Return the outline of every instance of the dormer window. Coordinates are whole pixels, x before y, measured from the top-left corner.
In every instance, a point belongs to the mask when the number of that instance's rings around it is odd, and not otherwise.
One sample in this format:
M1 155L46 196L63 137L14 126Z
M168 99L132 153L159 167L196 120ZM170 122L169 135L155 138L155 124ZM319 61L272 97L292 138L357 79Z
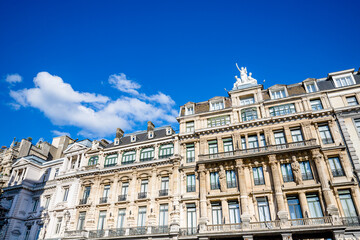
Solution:
M194 114L194 106L192 105L190 106L186 106L185 109L185 115L190 115Z
M219 100L221 101L217 101L211 102L211 110L219 110L224 109L224 104L223 100Z
M333 76L333 79L336 87L343 87L353 85L355 84L355 81L352 75L350 74L348 75Z
M167 127L169 128L166 128L166 135L171 135L173 132L171 127Z
M154 132L153 131L149 131L148 134L148 138L151 139L154 137Z
M286 97L286 93L285 88L281 88L283 89L271 90L271 95L272 99L280 99Z
M305 83L307 93L311 93L319 91L318 90L317 86L315 82L307 82L309 83Z
M115 138L114 143L114 145L119 145L119 139L117 138Z
M136 136L135 135L131 135L131 142L135 142L136 140Z

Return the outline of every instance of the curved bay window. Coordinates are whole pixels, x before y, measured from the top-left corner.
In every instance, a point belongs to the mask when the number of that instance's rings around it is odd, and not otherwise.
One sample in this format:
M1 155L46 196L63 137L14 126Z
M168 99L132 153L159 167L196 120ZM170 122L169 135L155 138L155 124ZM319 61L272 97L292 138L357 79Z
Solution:
M141 150L140 157L140 161L149 161L153 160L154 156L154 148L150 147L152 148L146 148Z
M172 144L167 144L165 145L161 145L159 152L159 158L167 158L172 156L173 154L174 149L174 145Z
M255 108L249 108L241 110L241 113L242 121L247 121L256 120L258 118L257 113L257 109Z
M112 154L114 155L110 155L106 156L105 160L104 167L108 167L115 166L117 163L117 159L118 155L116 154Z
M93 156L92 158L91 156L88 162L88 166L92 166L97 164L98 162L99 157L97 156Z
M129 151L127 153L126 151L123 155L121 164L122 163L123 164L130 164L134 162L136 157L136 152L134 151Z

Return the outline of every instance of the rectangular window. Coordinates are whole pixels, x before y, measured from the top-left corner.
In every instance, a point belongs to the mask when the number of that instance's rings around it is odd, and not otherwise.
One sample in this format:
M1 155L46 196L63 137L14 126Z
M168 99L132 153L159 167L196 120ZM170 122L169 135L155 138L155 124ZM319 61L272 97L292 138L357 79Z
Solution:
M281 164L281 170L283 178L283 181L286 182L290 182L294 181L293 176L292 170L291 168L291 164L289 163L285 164Z
M240 223L240 216L239 205L237 201L230 201L228 202L229 212L229 216L230 224L233 224Z
M128 193L129 183L128 182L124 182L123 184L122 182L122 186L121 193L123 195L127 195Z
M94 157L90 157L88 162L88 166L92 166L97 164L98 162L99 157L97 156L92 156Z
M303 137L302 134L301 129L297 128L298 129L291 129L291 134L293 143L294 142L299 142L303 141Z
M306 87L308 93L316 92L317 90L316 85L315 87L315 83L308 83L307 82Z
M331 171L332 171L332 174L334 177L343 176L345 175L341 164L340 161L341 160L337 157L330 157L332 158L328 158L329 163Z
M161 206L160 204L160 208L159 225L161 227L166 227L168 224L168 204L162 204Z
M196 208L195 204L188 204L186 205L187 209L187 235L192 235L197 233L197 229L196 212Z
M259 146L258 139L257 135L251 135L253 136L248 136L248 143L249 149L256 148L260 147Z
M259 220L260 222L271 221L270 213L269 208L268 202L266 197L258 197L257 199L256 197L258 208L259 216Z
M211 140L213 141L208 141L209 153L210 154L214 154L218 153L218 149L217 140Z
M55 171L54 177L57 177L59 173L59 168L56 168Z
M186 147L186 159L187 163L194 162L195 160L195 149L194 144L187 144Z
M36 212L37 211L38 203L39 203L39 199L37 198L33 199L34 203L33 204L32 212Z
M230 124L230 116L228 115L224 116L223 116L212 118L207 119L207 121L208 127L212 127L221 126L225 125Z
M110 155L106 156L105 160L104 167L108 167L115 166L117 162L118 155L116 154L112 154L114 155Z
M188 106L187 108L186 106L186 111L185 115L189 115L194 114L194 107L192 106Z
M285 144L286 142L285 135L283 131L276 131L278 132L274 132L275 143L276 145Z
M194 132L194 121L190 121L192 122L186 122L186 131L187 133L191 133Z
M260 134L260 139L261 145L262 147L266 146L266 142L265 135L264 134Z
M351 190L339 190L339 196L341 204L345 217L350 217L357 218L357 214L352 197L350 191Z
M222 224L222 211L221 204L219 203L213 203L211 204L212 206L212 221L213 225L217 225Z
M257 109L255 108L249 108L241 110L242 121L247 121L256 120L258 118L257 113Z
M224 152L233 152L233 145L232 138L225 138L227 139L223 139L223 142Z
M242 149L247 149L246 142L246 138L244 137L241 138L241 143Z
M138 214L138 227L145 227L146 221L146 215L147 207L145 206L141 206L143 207L139 207Z
M219 176L218 172L211 172L210 175L210 182L211 188L212 190L216 189L220 189Z
M148 189L148 180L142 180L141 182L141 186L140 193L147 193Z
M358 134L360 134L360 119L356 119L354 120L355 124Z
M302 176L302 180L309 180L313 179L313 177L309 161L301 161L303 162L299 162Z
M315 194L310 194L306 195L306 196L310 213L310 217L313 218L318 218L323 217L323 214L321 206L319 199L319 197Z
M169 177L162 177L161 180L161 190L166 191L168 191L169 187Z
M126 211L126 209L122 208L124 209L119 209L118 215L117 226L118 229L122 229L124 226Z
M46 210L48 208L50 203L51 197L50 196L46 196L45 199L45 206L44 206Z
M193 174L189 175L187 175L187 192L193 192L197 191L194 189L196 188L195 185L196 187L195 182L195 175Z
M110 185L105 185L103 190L103 194L101 198L100 199L100 203L106 203L108 202L108 198L110 190Z
M310 103L312 110L316 111L314 110L322 110L323 108L323 106L320 99L313 99L315 100L310 100Z
M338 87L342 87L349 86L355 84L355 83L352 78L351 76L343 76L345 77L340 77L334 78L335 86Z
M134 162L135 162L136 156L136 152L134 151L126 151L128 152L124 152L122 157L122 161L121 164L130 164Z
M69 187L65 187L64 190L63 201L66 202L68 198L69 191Z
M322 140L323 144L330 144L334 142L328 125L326 124L324 125L319 125L318 129L319 129L320 136Z
M167 158L172 156L173 154L174 149L174 145L172 144L168 144L164 145L161 145L160 147L159 158Z
M272 99L278 99L286 97L285 89L280 89L282 90L271 91Z
M265 184L263 172L263 167L253 167L253 171L254 183L256 185L263 185Z
M140 161L149 161L153 160L154 156L154 148L150 147L151 148L145 148L141 150L140 157Z
M358 102L355 96L349 96L351 97L346 97L346 99L349 107L350 106L358 105Z
M62 219L62 217L58 217L57 219L55 231L55 234L59 234L61 229Z
M255 103L254 97L252 96L250 97L248 97L240 98L240 105L247 105Z
M227 188L235 188L237 186L236 181L236 175L234 170L227 170L226 172Z
M300 205L299 199L295 196L290 196L286 198L288 199L287 200L289 209L290 217L292 219L299 219L303 218Z
M270 115L271 117L285 115L289 114L296 113L295 105L293 104L284 104L286 105L282 105L271 107L269 109Z
M224 103L221 99L221 101L212 102L211 105L211 110L220 110L224 108Z
M106 213L108 212L104 211L100 211L99 216L98 225L97 229L99 230L103 230L105 225Z
M77 230L83 230L85 221L86 212L80 212L79 215L78 219Z

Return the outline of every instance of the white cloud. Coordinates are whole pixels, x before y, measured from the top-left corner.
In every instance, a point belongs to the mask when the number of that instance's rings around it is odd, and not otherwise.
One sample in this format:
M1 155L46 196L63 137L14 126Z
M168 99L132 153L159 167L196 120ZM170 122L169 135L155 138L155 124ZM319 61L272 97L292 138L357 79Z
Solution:
M5 81L11 84L13 84L17 83L22 82L22 76L18 75L20 74L14 73L16 74L8 74L5 79Z
M70 133L56 130L53 130L51 131L54 136L64 136L65 135L71 137Z
M61 125L75 126L81 129L79 133L84 136L88 137L97 138L114 135L116 127L120 127L124 130L132 130L137 125L150 120L157 124L171 123L176 122L176 112L172 107L175 103L171 97L159 92L158 94L149 97L145 94L136 91L142 86L138 84L126 79L125 74L115 75L110 76L116 88L124 92L132 94L132 97L120 96L117 100L112 100L108 97L99 94L75 91L70 84L64 82L60 77L52 75L46 72L40 72L34 79L34 87L29 89L23 89L15 91L10 91L10 96L15 100L15 104L21 105L23 107L32 107L40 110L56 125L63 126Z

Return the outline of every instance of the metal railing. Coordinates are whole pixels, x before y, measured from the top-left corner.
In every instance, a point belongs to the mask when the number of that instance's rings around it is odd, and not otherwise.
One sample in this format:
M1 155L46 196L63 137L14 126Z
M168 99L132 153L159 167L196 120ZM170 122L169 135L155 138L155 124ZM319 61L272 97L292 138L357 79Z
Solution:
M333 177L345 176L344 171L341 169L333 169L331 170Z
M166 155L160 155L159 158L160 159L168 158L173 156L173 154L168 154Z
M220 189L220 185L217 183L212 183L210 184L211 186L211 190L213 190Z
M196 190L196 189L195 185L190 185L188 186L187 187L187 192L195 192Z
M151 157L147 158L140 158L140 162L151 161L155 158L154 157Z
M294 149L308 147L313 147L317 145L316 140L317 139L309 139L311 140L307 140L298 142L280 144L274 145L270 145L262 147L247 149L237 150L229 152L216 153L212 154L199 155L199 160L201 161L215 159L224 158L234 156L238 156L242 157L251 156L251 155L260 153L267 154L277 151L282 150Z
M112 237L123 236L126 234L126 229L124 228L116 228L114 229L109 229L108 236L108 237Z
M280 221L278 220L274 220L276 221L270 221L254 222L250 222L250 226L249 224L250 229L276 229L280 228Z
M283 176L283 181L286 182L293 182L294 180L293 176L291 175L283 175L282 178Z
M227 182L227 188L236 188L237 186L236 182Z
M65 237L85 237L87 232L86 230L75 230L71 231L65 231Z
M360 216L355 216L357 217L343 217L341 218L343 225L350 226L360 226Z
M254 178L254 184L257 185L264 185L265 183L264 178Z
M107 203L108 199L108 197L101 197L99 201L100 204L105 203Z
M99 238L104 237L105 233L105 230L91 230L93 231L89 231L89 238Z
M332 224L332 217L330 216L325 216L327 217L311 218L293 219L289 219L291 226L302 226L313 225L317 225Z
M322 143L325 144L330 144L334 143L334 142L332 138L322 138Z
M168 191L170 190L166 189L162 189L164 190L159 190L159 196L168 196Z
M190 163L195 161L195 157L187 157L186 160L187 163Z
M82 205L87 204L88 198L83 198L85 199L80 199L79 204L80 205Z
M116 163L112 163L104 165L104 168L116 166L118 164Z
M156 226L151 227L151 233L154 234L169 233L170 229L169 226L165 225L163 226L158 226L154 227Z
M229 224L213 225L208 225L207 228L207 230L212 232L215 231L227 231L242 230L242 228L243 228L241 223L233 223Z
M127 195L118 195L118 201L126 201L127 197Z
M180 231L180 235L183 236L187 236L196 235L198 232L198 227L189 227L187 228L181 228Z
M147 197L147 192L142 192L138 193L138 199L143 199Z
M143 235L147 234L148 227L146 226L142 226L144 227L137 227L129 228L129 235Z

